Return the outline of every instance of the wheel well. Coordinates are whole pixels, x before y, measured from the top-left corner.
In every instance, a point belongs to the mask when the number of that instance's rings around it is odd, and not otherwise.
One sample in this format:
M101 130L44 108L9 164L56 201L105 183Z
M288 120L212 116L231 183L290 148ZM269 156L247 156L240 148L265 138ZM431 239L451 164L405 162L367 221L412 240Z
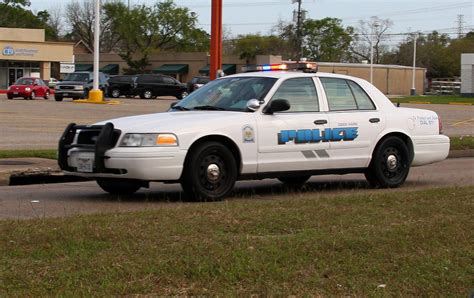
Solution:
M188 152L185 159L185 163L187 162L191 152L199 145L205 142L218 142L223 144L230 150L233 155L237 165L238 169L238 174L240 174L241 170L241 154L239 149L237 145L230 138L220 135L210 135L201 138L195 141L188 150Z
M384 136L379 140L372 153L372 157L377 148L382 141L389 137L397 137L401 139L407 146L408 150L410 154L410 165L414 157L414 148L413 143L410 137L407 135L403 133L399 132L392 132L390 133L389 133Z

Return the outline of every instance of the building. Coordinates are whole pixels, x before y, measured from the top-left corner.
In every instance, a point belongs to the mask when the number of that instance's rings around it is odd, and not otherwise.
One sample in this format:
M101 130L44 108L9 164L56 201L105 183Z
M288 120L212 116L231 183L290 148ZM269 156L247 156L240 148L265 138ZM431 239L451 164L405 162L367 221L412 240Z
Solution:
M51 76L51 68L55 66L59 73L59 66L60 62L73 62L74 43L54 42L49 42L45 41L45 33L44 29L34 29L2 28L0 27L0 47L1 51L0 58L0 90L5 89L19 78L25 76L35 76L40 77L45 80L49 80Z
M463 96L467 96L474 97L474 53L467 53L461 55L461 95Z

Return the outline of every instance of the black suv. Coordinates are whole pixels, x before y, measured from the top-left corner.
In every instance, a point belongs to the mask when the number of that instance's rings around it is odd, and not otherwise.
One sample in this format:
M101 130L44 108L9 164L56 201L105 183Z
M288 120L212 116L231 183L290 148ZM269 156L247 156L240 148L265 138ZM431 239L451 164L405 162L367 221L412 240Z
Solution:
M171 77L165 75L153 74L143 74L138 76L135 82L135 94L140 96L140 98L145 99L150 99L154 97L161 96L174 96L178 99L184 98L188 93L186 85Z
M197 77L193 77L187 84L188 92L190 93L197 89L206 84L210 81L210 78L207 76L195 76Z
M123 95L126 96L134 96L135 94L134 88L136 79L137 79L137 75L119 75L121 76L117 76L111 77L108 81L109 86L108 89L108 93L111 97L116 98L117 98Z

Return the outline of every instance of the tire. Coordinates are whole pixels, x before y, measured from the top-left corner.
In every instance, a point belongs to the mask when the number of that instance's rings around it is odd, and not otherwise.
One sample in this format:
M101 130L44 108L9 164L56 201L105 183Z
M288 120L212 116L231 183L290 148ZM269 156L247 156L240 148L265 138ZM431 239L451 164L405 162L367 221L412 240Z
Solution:
M140 98L141 97L143 99L152 99L153 95L152 91L148 89L145 89L141 94Z
M277 179L283 183L291 185L301 185L305 183L311 176L307 175L303 175L305 176L297 176L281 177Z
M366 179L372 187L379 188L394 188L398 187L404 183L408 175L410 166L411 158L408 148L404 141L397 137L389 137L382 140L377 146L374 152L370 165L365 174Z
M57 102L63 101L63 97L61 96L59 96L55 95L55 101L59 101Z
M129 195L134 193L140 189L143 185L141 181L129 179L123 179L105 178L101 178L96 180L97 184L105 191L111 194L118 195Z
M86 89L85 88L83 96L80 98L81 100L81 98L84 99L88 99L89 91L90 90ZM74 98L73 99L74 101Z
M120 95L120 90L116 88L114 89L110 92L110 94L112 98L116 98L120 97L121 93Z
M189 94L185 91L182 92L175 97L180 100L187 96Z
M236 161L232 153L227 147L220 143L214 142L207 142L199 145L189 153L185 163L181 183L183 189L188 200L193 201L215 201L220 200L230 193L234 186L237 176L237 168Z
M15 98L13 96L9 95L7 95L7 98L11 100L11 99Z
M48 90L45 92L44 99L48 100L49 99L50 91Z

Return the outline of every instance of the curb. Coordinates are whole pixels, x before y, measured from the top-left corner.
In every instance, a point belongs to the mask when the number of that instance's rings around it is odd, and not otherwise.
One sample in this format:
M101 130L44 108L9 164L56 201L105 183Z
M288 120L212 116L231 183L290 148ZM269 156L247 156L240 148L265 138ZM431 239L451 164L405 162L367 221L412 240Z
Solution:
M22 185L45 184L77 182L91 181L91 179L76 176L66 175L59 170L45 169L33 169L35 170L17 171L13 171L11 174L5 173L7 175L0 175L0 186L15 186ZM451 150L447 158L461 158L474 157L474 149L468 149L464 150Z

